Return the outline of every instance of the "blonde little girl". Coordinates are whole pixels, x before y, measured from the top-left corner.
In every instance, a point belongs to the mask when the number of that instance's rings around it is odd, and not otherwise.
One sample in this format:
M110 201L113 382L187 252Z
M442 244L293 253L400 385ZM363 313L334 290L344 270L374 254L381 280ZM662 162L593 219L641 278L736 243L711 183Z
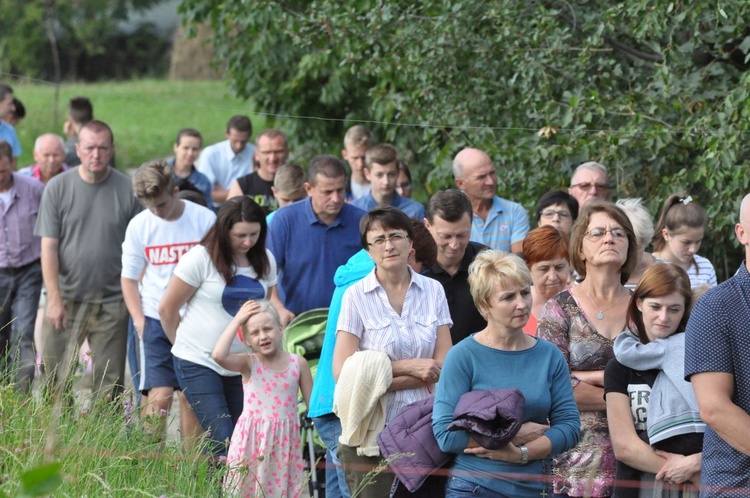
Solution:
M300 388L307 405L312 387L311 371L307 361L300 356L283 351L281 342L283 335L277 310L267 301L247 301L222 334L213 351L213 359L223 367L242 374L244 397L243 409L232 434L227 459L227 473L224 483L224 490L227 495L244 497L271 496L298 497L302 491L304 478L299 420L297 406L298 392ZM230 347L239 327L242 341L254 351L249 354L230 354Z

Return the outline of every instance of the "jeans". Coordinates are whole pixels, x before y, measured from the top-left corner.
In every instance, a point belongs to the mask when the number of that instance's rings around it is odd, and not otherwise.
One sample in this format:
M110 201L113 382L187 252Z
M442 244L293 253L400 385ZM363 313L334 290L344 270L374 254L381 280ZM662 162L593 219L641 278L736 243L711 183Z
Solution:
M330 414L314 418L314 426L327 448L326 455L326 498L351 498L347 487L344 474L337 456L338 440L341 433L341 424L339 418L333 414Z
M38 260L15 269L0 269L0 353L1 377L8 378L9 374L15 373L18 391L29 392L34 378L36 359L36 353L34 349L34 328L42 283L41 264Z
M223 376L209 368L180 358L174 357L175 372L180 386L204 431L209 439L205 451L217 457L226 456L229 442L236 423L243 410L243 389L241 376Z
M467 497L490 498L503 498L503 495L484 487L458 477L452 476L448 478L446 489L446 498L460 498Z

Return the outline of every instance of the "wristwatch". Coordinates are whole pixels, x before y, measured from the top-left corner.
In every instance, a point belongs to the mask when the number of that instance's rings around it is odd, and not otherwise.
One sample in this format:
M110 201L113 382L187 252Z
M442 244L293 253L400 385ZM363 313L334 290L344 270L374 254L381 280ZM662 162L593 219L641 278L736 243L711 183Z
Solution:
M520 464L523 465L527 464L529 459L528 449L525 444L518 447L520 448L521 454L521 459Z

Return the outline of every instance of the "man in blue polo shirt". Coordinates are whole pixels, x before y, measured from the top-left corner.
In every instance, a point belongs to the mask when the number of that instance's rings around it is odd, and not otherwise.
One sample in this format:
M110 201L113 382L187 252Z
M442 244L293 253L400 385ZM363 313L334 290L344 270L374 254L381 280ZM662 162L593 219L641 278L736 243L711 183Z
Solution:
M691 382L697 398L701 417L708 426L704 438L701 473L701 497L723 497L746 496L750 485L750 370L750 326L750 219L750 193L741 202L739 223L735 227L736 236L745 250L745 260L732 278L706 292L695 304L686 328L685 349L685 379ZM670 483L671 477L668 472L659 477Z
M289 310L296 314L312 309L329 306L335 286L333 280L336 270L361 248L359 220L366 212L345 203L346 171L340 160L334 156L322 155L314 158L308 169L308 181L304 186L310 198L295 203L278 211L269 230L267 243L276 260L279 271L279 288L281 300Z
M516 253L521 253L524 238L529 230L529 220L527 211L519 204L502 198L496 195L498 181L494 164L489 156L479 149L467 148L456 154L453 163L453 171L457 187L463 191L471 202L473 214L472 221L471 240L485 245L493 249Z

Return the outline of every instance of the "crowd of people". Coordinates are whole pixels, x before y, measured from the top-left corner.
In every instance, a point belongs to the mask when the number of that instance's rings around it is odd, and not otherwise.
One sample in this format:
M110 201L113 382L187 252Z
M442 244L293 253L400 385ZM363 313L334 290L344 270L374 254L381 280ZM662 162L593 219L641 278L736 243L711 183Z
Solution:
M187 128L177 131L172 158L144 163L130 176L115 169L115 132L95 116L86 97L70 99L64 138L49 132L36 139L33 165L17 169L20 146L10 120L17 109L11 87L0 82L0 291L2 295L2 375L24 393L31 392L35 371L34 320L41 305L44 316L41 337L44 396L68 396L83 341L91 350L94 399L114 400L124 391L126 362L140 398L142 424L162 436L175 392L180 402L180 432L185 452L204 451L215 464L227 466L223 492L230 496L300 496L304 478L297 403L299 391L325 447L327 497L448 496L510 497L743 496L750 487L750 360L744 342L750 317L750 277L746 260L730 279L718 285L713 264L698 254L707 224L706 211L685 192L666 198L655 226L642 199L611 199L612 187L605 166L589 161L575 168L568 188L551 190L538 200L533 231L525 208L499 196L496 168L486 152L470 147L457 152L452 165L456 188L434 193L426 206L410 199L412 176L393 144L377 143L368 128L358 124L347 131L341 156L318 155L304 168L291 163L286 136L279 129L262 130L251 145L252 123L247 116L232 116L227 124L225 141L204 147L198 130ZM298 314L325 307L329 314L315 377L304 357L283 350L283 330ZM750 194L740 205L736 236L750 258ZM381 467L393 447L406 450Z

